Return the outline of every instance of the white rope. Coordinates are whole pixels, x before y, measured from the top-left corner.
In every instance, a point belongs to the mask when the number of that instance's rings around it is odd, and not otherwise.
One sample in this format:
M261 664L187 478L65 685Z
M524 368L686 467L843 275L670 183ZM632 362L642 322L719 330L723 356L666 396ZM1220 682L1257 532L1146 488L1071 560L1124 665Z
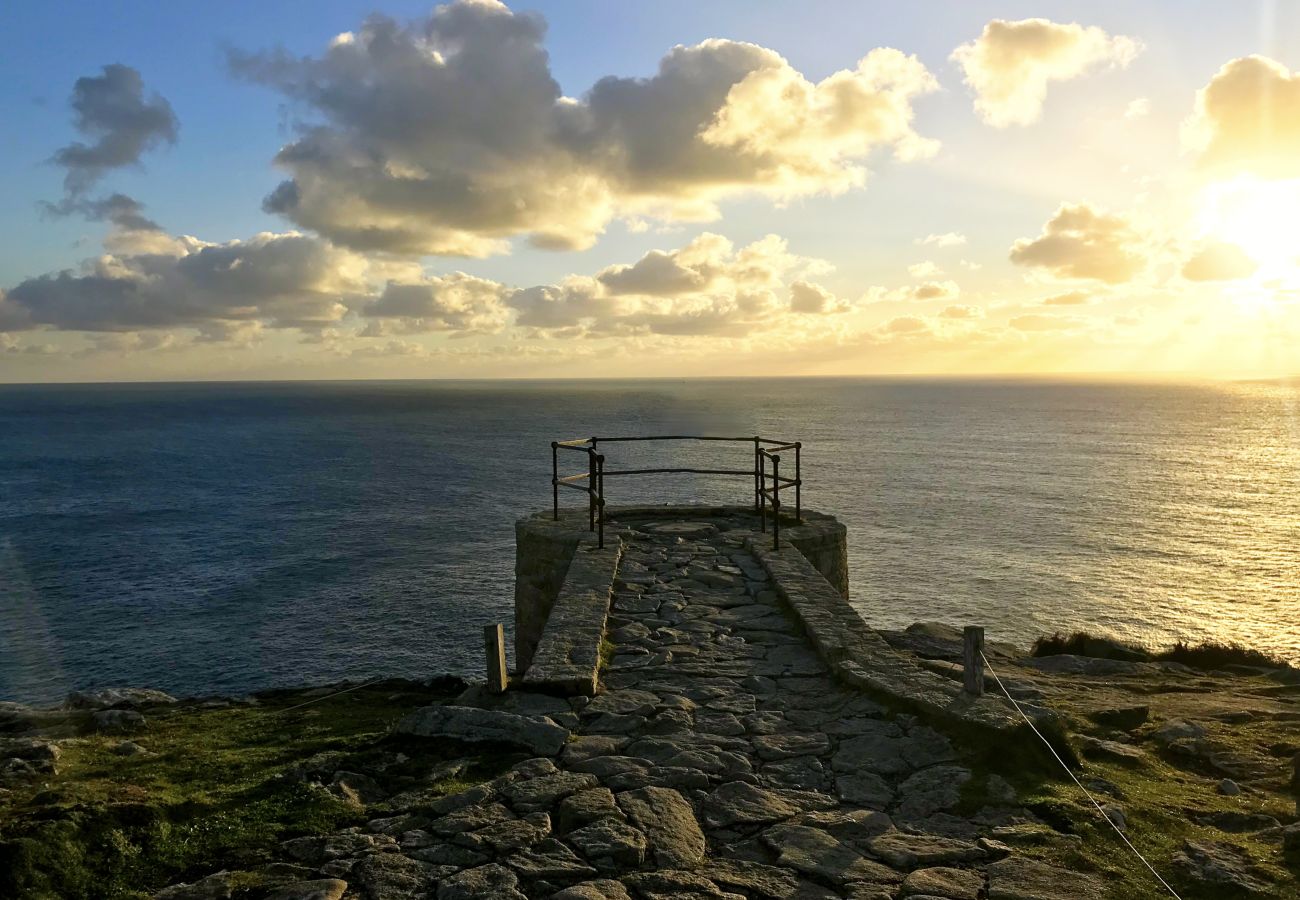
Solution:
M372 680L359 685L309 700L303 703L298 704L279 711L281 713L285 713L299 709L309 705L358 690L375 684L386 679L387 675Z
M1037 728L1034 723L1008 691L982 651L978 650L981 658L1000 689L1031 729L1048 748L1051 753L1074 782L1093 804L1101 818L1108 823L1124 843L1141 861L1167 891L1174 897L1181 900L1178 894L1137 849L1118 826L1105 812L1101 805L1080 781L1052 745Z

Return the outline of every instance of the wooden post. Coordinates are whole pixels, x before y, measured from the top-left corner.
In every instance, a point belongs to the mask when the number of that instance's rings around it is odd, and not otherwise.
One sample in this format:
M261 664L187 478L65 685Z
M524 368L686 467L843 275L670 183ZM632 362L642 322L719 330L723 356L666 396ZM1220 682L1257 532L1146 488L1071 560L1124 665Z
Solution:
M979 626L966 626L963 633L963 686L965 693L977 697L984 693L984 666L982 653L984 645L984 628Z
M506 666L504 632L502 624L484 625L484 636L487 667L487 686L490 693L500 693L505 691L508 681Z

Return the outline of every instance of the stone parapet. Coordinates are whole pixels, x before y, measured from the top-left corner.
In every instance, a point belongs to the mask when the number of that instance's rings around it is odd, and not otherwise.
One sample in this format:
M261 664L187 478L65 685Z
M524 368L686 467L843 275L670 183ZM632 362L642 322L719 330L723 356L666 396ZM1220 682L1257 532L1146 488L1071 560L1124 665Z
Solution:
M622 549L622 542L615 536L603 550L586 541L581 541L571 557L563 584L549 611L548 617L532 658L522 680L525 688L549 693L592 696L596 690L600 661L600 647L604 634L614 582Z
M978 733L981 737L1036 754L1042 746L1016 710L1005 699L988 693L977 698L965 693L960 685L917 664L913 657L893 649L801 553L777 552L764 539L751 537L745 543L771 578L779 597L796 613L818 655L841 681L915 711L945 726ZM1065 759L1078 761L1058 719L1047 710L1031 709L1036 725Z

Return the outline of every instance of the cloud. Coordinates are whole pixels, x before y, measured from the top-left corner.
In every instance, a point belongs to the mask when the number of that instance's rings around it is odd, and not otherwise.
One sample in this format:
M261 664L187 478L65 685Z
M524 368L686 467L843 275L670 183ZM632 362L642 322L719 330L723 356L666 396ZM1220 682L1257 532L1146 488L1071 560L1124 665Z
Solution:
M1135 120L1144 118L1150 114L1150 102L1148 98L1142 97L1134 99L1128 103L1122 116L1128 120Z
M364 315L373 320L362 335L373 336L390 333L394 328L403 333L446 331L461 333L490 333L500 331L508 323L510 310L503 302L507 289L499 283L458 272L444 277L430 276L414 282L388 282L377 299L364 308Z
M1126 217L1118 214L1108 214L1085 203L1061 205L1036 239L1018 239L1011 248L1010 257L1012 263L1045 269L1060 278L1092 279L1112 283L1129 281L1147 267L1147 240Z
M146 96L144 83L138 71L125 65L114 64L103 67L101 75L81 77L75 83L70 103L75 113L74 124L81 136L93 139L93 143L74 142L56 151L51 160L66 170L64 182L66 201L79 199L110 170L136 164L145 152L163 143L175 143L178 133L179 123L168 101L156 93Z
M1087 327L1087 321L1080 317L1032 313L1014 317L1009 320L1009 325L1016 330L1027 332L1071 331Z
M966 83L975 93L975 108L985 122L995 127L1030 124L1040 117L1049 82L1074 79L1100 66L1125 67L1142 51L1142 45L1132 38L1121 36L1112 37L1098 27L1056 23L1040 17L1015 21L991 20L978 39L955 49L950 57L963 68Z
M880 330L887 333L897 335L913 335L930 334L932 329L928 321L922 317L914 316L900 316L889 320L880 326Z
M1193 281L1212 281L1235 280L1248 278L1258 270L1259 264L1238 245L1230 243L1216 242L1201 247L1188 259L1181 270L1184 278Z
M792 312L811 314L827 314L847 311L849 306L848 302L835 296L832 292L817 284L804 281L795 281L790 288L791 301L790 308Z
M1221 175L1248 173L1267 178L1300 178L1300 73L1293 73L1280 63L1264 56L1249 56L1235 59L1222 66L1206 86L1197 93L1195 114L1183 125L1184 145L1198 152L1198 162L1205 169Z
M1082 291L1072 291L1048 297L1042 300L1042 304L1046 306L1069 306L1086 305L1090 303L1092 299L1090 294Z
M265 207L344 246L387 253L483 256L507 251L509 238L523 235L542 248L567 249L589 247L612 220L706 221L717 217L719 200L752 192L778 200L844 191L864 183L868 155L881 148L904 160L925 156L936 148L912 129L913 100L938 86L920 61L891 49L874 49L852 67L812 83L774 51L746 43L715 39L670 50L651 78L601 78L581 99L562 96L543 46L545 23L537 14L517 14L490 0L458 0L407 26L376 14L317 56L296 57L283 50L262 53L228 52L232 72L285 94L305 116L298 135L275 158L290 176L266 198Z
M918 238L913 241L918 245L928 245L940 248L964 245L967 243L967 237L963 234L955 232L950 232L939 234L929 234L923 238Z
M952 305L943 309L939 314L941 318L959 320L970 320L983 318L985 314L981 307L970 305Z
M316 238L295 233L261 233L245 241L207 243L194 238L170 238L172 253L105 254L84 264L79 271L66 270L29 279L11 288L0 302L0 325L16 330L42 327L93 332L124 332L181 327L207 328L209 334L255 321L277 327L315 327L339 320L347 311L346 303L365 291L365 260Z
M925 261L908 266L907 272L913 277L918 278L931 278L942 274L942 269L931 261Z
M784 240L772 234L739 249L722 236L705 232L678 250L649 252L634 264L608 267L592 276L573 275L557 283L515 291L506 301L519 312L515 324L552 337L592 337L652 335L735 337L778 326L793 312L806 319L814 315L829 315L845 311L849 304L806 277L828 270L824 262L792 254Z
M945 281L930 281L912 288L905 289L904 293L908 299L919 301L946 300L955 299L960 293L960 289L956 282L948 280Z

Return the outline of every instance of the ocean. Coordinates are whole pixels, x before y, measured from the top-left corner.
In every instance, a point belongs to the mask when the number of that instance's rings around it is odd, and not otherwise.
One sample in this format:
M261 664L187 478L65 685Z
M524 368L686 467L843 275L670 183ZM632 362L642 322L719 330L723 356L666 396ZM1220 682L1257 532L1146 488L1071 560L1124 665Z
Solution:
M872 624L892 628L923 620L985 625L989 640L1029 644L1043 633L1080 628L1158 645L1182 638L1236 640L1300 662L1300 383L1171 383L896 379L839 379L183 384L0 387L0 699L48 703L75 689L119 685L151 686L182 695L205 695L352 678L479 672L483 623L512 621L513 521L550 503L550 441L592 435L678 433L766 436L803 441L804 504L837 516L848 526L852 601ZM750 502L751 481L700 476L608 481L609 504L683 501ZM723 467L751 465L745 444L607 446L610 466L667 465L670 458Z

